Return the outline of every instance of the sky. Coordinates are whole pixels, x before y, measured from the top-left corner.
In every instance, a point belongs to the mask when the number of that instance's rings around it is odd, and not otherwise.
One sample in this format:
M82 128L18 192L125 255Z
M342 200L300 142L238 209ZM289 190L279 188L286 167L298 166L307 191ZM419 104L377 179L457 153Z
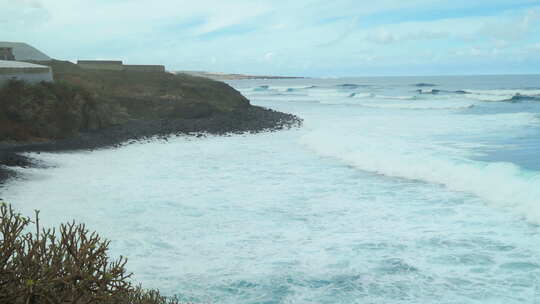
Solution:
M54 58L75 61L79 59L107 59L122 60L128 64L165 64L168 70L191 70L234 73L320 77L403 75L540 74L540 0L375 0L169 0L0 0L0 41L27 42Z

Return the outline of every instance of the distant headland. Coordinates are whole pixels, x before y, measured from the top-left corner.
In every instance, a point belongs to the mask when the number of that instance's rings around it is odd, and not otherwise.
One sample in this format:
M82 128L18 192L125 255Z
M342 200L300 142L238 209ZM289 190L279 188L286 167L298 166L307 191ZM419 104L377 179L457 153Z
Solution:
M196 71L175 71L175 73L193 75L191 76L203 77L219 81L234 80L241 80L264 79L302 79L306 77L282 76L255 75L238 74L220 73L216 72Z

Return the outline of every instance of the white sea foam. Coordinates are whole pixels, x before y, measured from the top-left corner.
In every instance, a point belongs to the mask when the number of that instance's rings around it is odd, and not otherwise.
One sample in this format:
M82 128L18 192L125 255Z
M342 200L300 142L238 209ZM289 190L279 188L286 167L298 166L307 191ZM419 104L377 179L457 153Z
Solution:
M437 89L430 88L432 89L418 89L418 91L422 94L433 94L439 92L439 90Z
M420 104L416 103L412 104L408 104L376 103L378 104L373 103L367 104L369 103L358 103L358 105L365 107L387 109L393 109L416 110L461 110L473 108L475 106L472 104L455 105L441 104Z
M405 151L401 148L393 149L387 146L374 145L372 141L364 142L361 147L353 148L328 140L335 137L335 134L324 138L319 132L306 137L304 141L308 146L322 155L335 157L348 163L360 169L385 175L442 184L453 190L468 192L480 196L488 202L501 206L508 207L536 223L540 223L540 174L526 172L511 163L485 163L468 161L457 159L448 159L432 154Z
M471 153L475 153L470 149L454 149L447 144L441 145L433 141L434 136L457 134L467 134L471 135L494 132L510 134L527 126L538 126L538 118L535 114L525 113L487 115L482 117L460 116L423 116L419 117L399 115L394 117L388 113L385 117L366 117L363 122L333 122L331 128L314 128L312 132L304 136L302 143L319 154L336 158L359 169L385 175L445 185L450 189L474 194L495 205L507 207L534 222L540 223L540 174L536 172L529 172L509 163L487 163L470 160Z
M512 100L512 98L516 95L501 95L481 94L464 94L465 98L477 100L487 102L507 102Z
M390 96L378 95L375 97L383 99L388 99L405 100L412 100L417 99L417 96Z
M502 90L477 90L467 89L464 91L472 94L487 95L512 96L519 94L521 95L534 96L540 96L540 90L535 89L531 89L527 90L528 89Z
M323 90L320 92L311 92L309 96L317 100L322 104L337 105L357 105L365 107L388 109L426 110L457 110L466 109L474 107L474 102L452 99L445 95L441 96L431 96L428 98L421 96L400 96L380 95L373 93L352 93L348 98L344 98L345 94L338 91L330 90Z
M13 181L2 197L11 201L26 215L40 208L43 226L77 219L112 240L111 254L128 256L128 269L136 274L134 278L150 288L159 288L166 294L178 293L197 302L244 303L282 301L294 303L326 302L354 303L359 298L375 303L402 302L394 290L413 290L406 296L428 303L434 293L448 299L463 298L465 303L477 295L463 281L473 280L482 284L482 293L495 297L505 297L507 281L522 279L515 267L524 267L535 273L536 242L531 241L526 229L512 222L513 218L485 208L475 198L434 185L365 174L336 161L334 148L340 150L346 163L358 166L355 150L362 146L343 146L344 142L356 142L361 138L358 133L347 137L334 133L322 134L311 122L307 127L312 131L297 131L249 136L213 137L202 139L172 139L167 143L155 142L87 153L32 155L58 165L55 169L24 169L29 181ZM378 168L401 174L406 161L421 160L399 151L406 146L406 140L391 147L374 146L370 154L362 153L361 157L372 157ZM407 170L417 170L408 179L432 173L433 169L448 165L428 158L432 170L410 165ZM332 155L330 159L323 159L295 144L300 135L309 145L326 143L322 147L312 146L318 153ZM506 172L515 173L513 168L493 167L491 173ZM534 284L518 287L520 292L534 291ZM456 170L454 176L458 181L467 170ZM498 273L488 278L484 273L490 269ZM387 136L383 129L369 131ZM377 144L377 137L363 144ZM508 255L509 249L522 255ZM415 146L428 151L429 146Z

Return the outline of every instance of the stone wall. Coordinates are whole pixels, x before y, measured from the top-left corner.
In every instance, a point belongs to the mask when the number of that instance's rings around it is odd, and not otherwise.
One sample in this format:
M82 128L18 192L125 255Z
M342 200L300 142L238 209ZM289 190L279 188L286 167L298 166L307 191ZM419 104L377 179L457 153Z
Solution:
M77 63L78 66L84 69L103 70L120 71L124 70L124 67L122 61L104 61L84 60L79 60Z
M77 63L78 66L84 69L100 70L121 71L147 72L165 72L165 66L161 65L124 65L122 61L110 61L88 60L79 60Z
M124 69L127 71L150 72L165 72L165 66L161 65L124 65Z

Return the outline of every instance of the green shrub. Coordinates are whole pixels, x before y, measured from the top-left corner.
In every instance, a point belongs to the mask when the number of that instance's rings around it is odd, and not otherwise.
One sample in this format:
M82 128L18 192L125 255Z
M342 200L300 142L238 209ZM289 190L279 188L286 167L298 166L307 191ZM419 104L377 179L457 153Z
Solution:
M129 278L133 275L125 270L127 260L123 257L112 261L107 254L110 241L102 239L96 232L91 232L82 224L71 223L60 225L59 229L41 229L39 222L39 211L36 211L35 219L24 217L14 211L10 205L0 202L0 303L25 304L88 304L92 303L107 304L178 304L178 299L168 299L155 290L145 290L138 286L133 286ZM34 232L27 231L31 224L36 228Z

